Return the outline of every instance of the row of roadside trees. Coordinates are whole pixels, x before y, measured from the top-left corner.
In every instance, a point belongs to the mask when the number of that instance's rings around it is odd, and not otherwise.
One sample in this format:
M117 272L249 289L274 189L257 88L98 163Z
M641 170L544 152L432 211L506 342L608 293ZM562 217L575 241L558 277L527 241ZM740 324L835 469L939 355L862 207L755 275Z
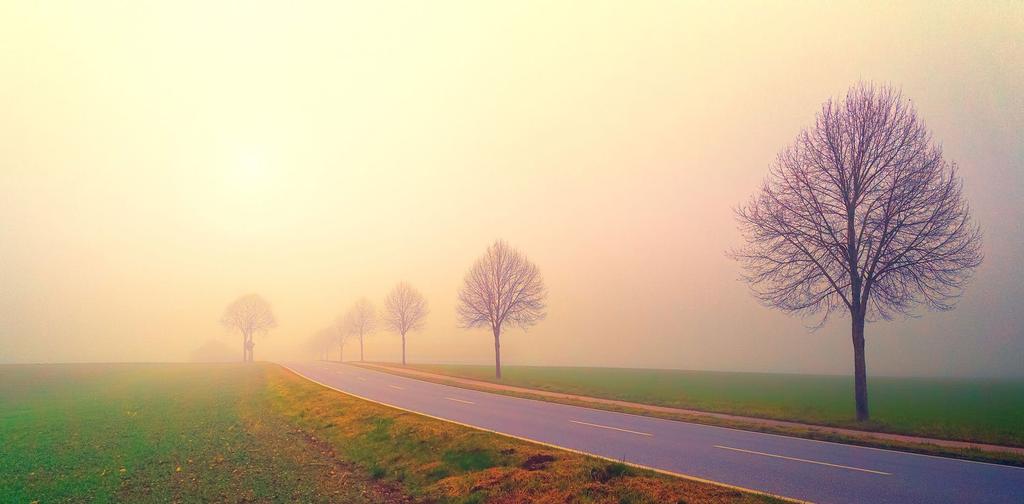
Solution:
M402 365L406 364L406 341L409 334L423 328L429 309L427 301L419 291L407 282L399 282L388 294L385 298L382 308L379 312L372 302L365 298L358 299L344 314L338 316L333 324L314 333L309 341L310 349L320 354L323 359L329 360L331 349L337 348L339 362L344 359L344 346L351 341L357 341L359 345L359 360L364 361L365 338L381 329L400 335L402 342Z
M496 240L468 270L458 294L456 314L459 326L466 329L489 328L494 344L496 377L501 378L501 334L510 327L528 328L545 318L547 291L538 267L522 253L502 240ZM394 286L385 298L380 311L366 298L359 299L330 325L314 333L307 342L309 350L327 360L333 350L337 349L339 362L343 360L345 344L354 341L359 342L359 360L364 361L365 338L381 329L399 335L402 343L402 365L406 364L407 335L423 328L430 310L427 301L420 291L404 281ZM269 303L257 294L246 294L228 305L221 320L224 326L241 334L243 338L243 361L252 361L256 335L265 334L278 324Z
M545 317L547 291L538 267L523 254L503 240L498 240L490 246L468 271L458 294L456 314L459 326L467 329L488 328L493 338L496 377L501 378L501 334L507 327L518 327L525 330ZM339 362L343 360L345 343L355 340L359 342L360 361L364 360L365 337L381 329L401 336L402 348L402 365L406 365L407 335L423 328L429 310L427 301L419 291L406 282L400 282L387 295L379 312L367 298L360 299L331 325L314 333L309 340L309 348L328 360L332 349L337 348Z
M844 100L827 100L812 123L779 153L759 191L735 212L744 243L728 254L742 266L743 278L763 305L803 316L817 316L819 328L835 313L850 316L857 420L869 420L865 342L866 323L909 314L920 305L937 311L953 309L967 282L983 259L981 229L972 219L956 164L944 158L941 144L935 143L912 103L892 87L860 83L850 88ZM544 317L546 291L537 267L500 239L470 269L458 294L458 323L464 328L489 327L494 339L496 377L501 378L500 335L509 326L529 327ZM274 326L273 317L261 316L260 304L244 297L228 308L224 321L242 334L245 360L252 359L252 335ZM405 333L420 326L426 316L425 301L418 297L424 309L411 319L400 319L402 304L395 305L391 297L414 290L400 283L385 302L384 323L403 337L403 365ZM333 338L356 334L361 342L374 326L373 307L363 300L352 308Z

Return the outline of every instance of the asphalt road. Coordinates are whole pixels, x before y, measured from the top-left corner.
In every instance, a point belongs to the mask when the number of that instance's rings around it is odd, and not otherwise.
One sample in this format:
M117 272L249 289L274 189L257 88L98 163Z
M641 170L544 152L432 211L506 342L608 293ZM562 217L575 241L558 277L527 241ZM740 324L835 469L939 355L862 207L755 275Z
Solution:
M288 368L312 380L360 397L444 419L519 437L662 470L801 500L824 503L1024 503L1024 468L988 464L817 441L632 415L513 397L452 387L353 366L333 363L286 363Z

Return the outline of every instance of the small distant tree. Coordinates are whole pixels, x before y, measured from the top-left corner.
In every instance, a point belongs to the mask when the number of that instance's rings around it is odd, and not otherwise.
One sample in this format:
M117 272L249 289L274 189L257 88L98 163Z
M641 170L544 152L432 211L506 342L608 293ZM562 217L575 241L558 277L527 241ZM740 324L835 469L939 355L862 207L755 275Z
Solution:
M422 294L406 282L399 282L385 298L384 307L381 319L386 329L400 334L402 341L402 365L406 366L406 334L411 331L415 331L421 329L429 312L428 305Z
M317 355L320 360L329 360L329 352L334 343L334 339L335 337L333 329L322 329L312 334L308 341L308 348Z
M333 342L338 345L339 353L339 362L343 362L343 355L344 347L347 342L352 336L346 324L346 320L344 316L338 316L335 321L331 329L333 333Z
M974 269L981 263L981 232L971 219L955 164L946 161L910 101L893 88L861 84L852 87L842 102L826 101L812 126L799 134L793 144L781 151L756 197L736 211L746 245L732 253L745 270L744 278L764 305L803 315L821 314L821 325L835 312L851 316L854 357L856 418L861 421L869 419L864 337L866 321L907 313L918 304L937 310L951 310Z
M248 294L240 297L227 306L221 318L221 324L230 329L239 331L243 338L243 362L249 362L253 361L254 338L256 334L265 334L271 329L276 327L277 323L269 303L257 294Z
M377 324L377 313L372 303L365 298L360 298L346 314L344 318L344 322L345 332L350 336L358 339L360 348L360 361L364 361L364 341L366 336L375 332Z
M330 360L330 353L334 346L337 344L338 340L337 334L333 327L327 327L317 332L317 336L321 343L320 343L324 350L324 356L325 360Z
M545 317L545 301L547 293L539 269L522 254L502 240L498 240L488 248L483 256L478 259L466 275L458 296L457 314L460 325L465 328L489 327L493 333L495 353L495 376L501 379L500 338L503 328L509 325L517 326L525 330Z

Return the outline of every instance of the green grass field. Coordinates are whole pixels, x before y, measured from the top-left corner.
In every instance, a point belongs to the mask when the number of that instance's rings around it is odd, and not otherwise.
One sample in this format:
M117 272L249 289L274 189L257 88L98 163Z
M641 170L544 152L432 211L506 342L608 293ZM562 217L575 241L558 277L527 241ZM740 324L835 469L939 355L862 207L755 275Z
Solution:
M872 420L867 426L854 421L852 377L832 376L605 368L504 366L502 384L642 403L827 425L1024 447L1024 380L1000 380L869 377L869 397ZM431 372L495 382L493 366L453 365L424 365L409 366Z
M309 501L329 495L359 501L360 484L347 488L331 483L331 467L312 465L307 472L301 467L312 458L295 450L294 431L280 416L257 412L270 401L259 368L223 365L113 365L0 366L0 435L4 440L0 462L0 502L221 501Z
M331 502L364 503L430 502L670 502L764 502L773 500L703 483L673 478L586 456L548 448L377 405L317 385L273 364L99 364L95 365L0 365L0 503L99 502Z

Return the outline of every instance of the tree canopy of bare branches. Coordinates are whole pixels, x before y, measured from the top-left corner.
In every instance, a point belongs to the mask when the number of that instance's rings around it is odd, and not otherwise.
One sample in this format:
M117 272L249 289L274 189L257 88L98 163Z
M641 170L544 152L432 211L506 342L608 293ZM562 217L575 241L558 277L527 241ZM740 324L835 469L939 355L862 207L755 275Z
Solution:
M794 143L780 152L759 192L736 212L745 245L730 254L742 264L743 278L763 305L799 314L820 316L819 327L835 312L851 315L855 366L855 400L858 421L869 419L864 342L864 322L909 314L917 305L937 310L951 310L975 268L982 262L980 229L971 218L955 163L946 161L910 101L890 87L861 83L851 88L843 101L826 101L812 126L799 134Z
M343 320L344 332L349 335L358 339L360 348L360 361L364 361L364 340L366 336L375 332L378 320L376 310L372 303L365 298L360 298L346 313Z
M385 298L381 320L386 329L401 335L402 343L402 366L406 365L406 334L411 331L415 331L421 329L429 312L427 303L421 293L406 282L399 282Z
M269 303L257 294L248 294L240 297L227 306L221 318L221 324L230 329L239 331L243 337L243 361L253 361L254 336L259 333L265 333L278 325Z
M497 378L501 379L500 336L503 328L510 325L526 329L543 319L545 315L546 288L538 268L521 253L502 240L498 240L487 249L484 255L477 260L465 277L463 285L458 294L457 314L460 325L465 328L490 327L494 338L495 354L495 373Z

